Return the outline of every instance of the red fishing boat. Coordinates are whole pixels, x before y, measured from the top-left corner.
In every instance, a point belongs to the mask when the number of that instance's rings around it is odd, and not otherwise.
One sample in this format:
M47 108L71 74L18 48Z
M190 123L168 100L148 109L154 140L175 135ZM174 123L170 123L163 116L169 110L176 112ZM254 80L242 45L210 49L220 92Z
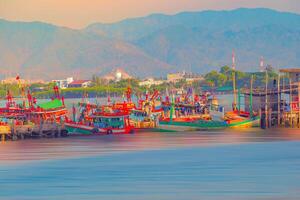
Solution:
M40 121L50 121L59 123L62 121L64 121L68 112L64 102L64 97L59 95L59 90L58 86L54 86L54 97L49 101L43 103L37 104L37 103L36 99L32 97L29 91L27 95L28 103L27 116L32 122L36 123L40 123Z
M65 125L67 129L70 133L77 134L120 134L133 133L134 131L134 127L130 125L129 117L129 113L127 112L114 112L110 113L106 112L98 112L86 117L84 122L76 122L70 121L65 123Z

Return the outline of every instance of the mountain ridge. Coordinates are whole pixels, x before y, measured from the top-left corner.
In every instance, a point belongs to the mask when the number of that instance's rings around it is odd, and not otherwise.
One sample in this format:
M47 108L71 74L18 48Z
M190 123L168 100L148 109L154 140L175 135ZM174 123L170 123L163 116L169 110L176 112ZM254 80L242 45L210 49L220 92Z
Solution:
M300 63L300 58L296 55L300 55L300 14L281 12L269 9L247 9L243 8L229 11L214 11L184 12L173 15L153 14L145 17L129 19L114 23L97 26L93 24L83 29L74 29L41 22L14 22L0 19L0 74L15 74L19 73L23 76L29 78L43 78L48 80L70 76L81 78L89 78L93 75L102 75L112 70L120 67L134 76L143 77L151 76L162 77L167 73L185 70L200 73L204 73L212 69L217 69L221 66L230 65L232 49L236 50L237 64L240 70L249 71L256 69L259 64L259 57L264 56L267 63L272 65L276 68L287 66L298 67Z

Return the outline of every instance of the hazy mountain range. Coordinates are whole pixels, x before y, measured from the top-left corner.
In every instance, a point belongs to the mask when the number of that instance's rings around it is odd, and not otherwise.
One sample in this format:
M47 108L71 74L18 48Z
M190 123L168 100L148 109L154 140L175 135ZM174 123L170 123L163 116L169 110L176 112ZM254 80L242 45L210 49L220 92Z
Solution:
M168 72L183 70L203 73L230 63L232 49L236 51L237 61L237 68L247 71L258 70L260 56L264 56L267 63L272 64L275 68L288 66L293 67L300 67L300 15L289 13L285 13L267 9L239 9L230 11L218 11L186 12L173 15L154 14L146 17L130 19L110 24L93 23L80 31L39 22L28 23L24 22L15 22L0 20L0 73L7 76L18 72L25 78L41 78L45 79L62 78L70 75L80 78L89 78L94 74L102 75L116 68L121 68L136 76L163 76Z

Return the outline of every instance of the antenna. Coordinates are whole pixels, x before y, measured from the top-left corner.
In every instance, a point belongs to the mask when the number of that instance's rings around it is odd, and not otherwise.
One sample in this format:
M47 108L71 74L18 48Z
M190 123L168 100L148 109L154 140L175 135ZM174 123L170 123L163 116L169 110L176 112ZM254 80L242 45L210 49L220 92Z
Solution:
M260 72L264 72L265 69L264 64L264 60L263 56L261 56L260 61Z

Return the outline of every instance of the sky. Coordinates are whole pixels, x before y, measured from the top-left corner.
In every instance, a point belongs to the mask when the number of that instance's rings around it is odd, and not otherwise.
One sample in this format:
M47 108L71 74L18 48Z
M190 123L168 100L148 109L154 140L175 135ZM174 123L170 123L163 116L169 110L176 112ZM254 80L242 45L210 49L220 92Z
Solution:
M16 21L40 21L77 29L82 28L94 22L110 23L122 20L128 18L144 16L155 13L174 14L179 12L188 11L215 10L226 10L244 7L252 8L259 7L264 7L284 11L300 13L300 0L0 0L0 18Z

